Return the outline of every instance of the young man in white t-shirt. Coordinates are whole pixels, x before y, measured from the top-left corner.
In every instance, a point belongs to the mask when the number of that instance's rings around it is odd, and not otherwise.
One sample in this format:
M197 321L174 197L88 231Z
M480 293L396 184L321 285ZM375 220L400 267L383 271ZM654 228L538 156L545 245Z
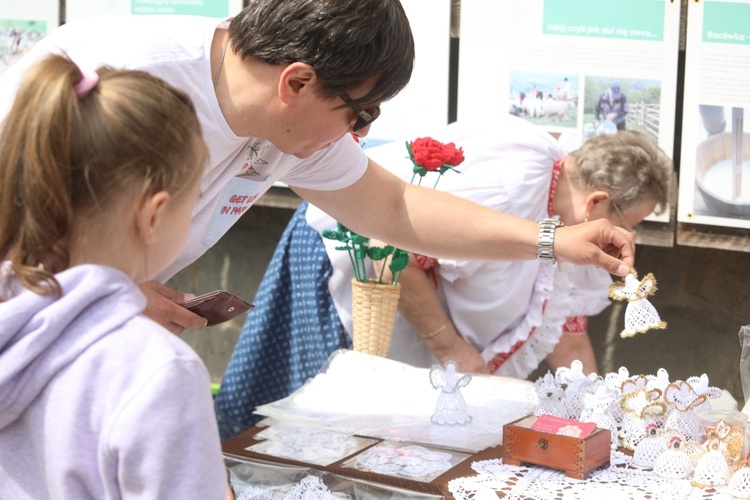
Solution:
M178 260L158 278L164 281L208 250L277 179L354 231L388 241L401 248L430 255L469 260L528 260L538 257L539 224L493 211L437 191L407 184L368 159L348 134L364 137L379 114L379 105L397 94L408 83L413 66L414 44L408 21L399 0L255 0L230 21L186 16L145 16L92 18L66 24L52 33L0 78L0 117L4 117L14 96L16 83L27 66L50 52L65 52L85 70L105 65L141 69L160 77L189 94L194 101L210 151L202 184L203 196L195 208L188 242ZM595 265L623 277L634 263L633 237L603 220L570 228L557 228L554 243L546 242L558 260ZM179 306L186 296L155 281L141 285L149 301L146 314L176 333L205 326L205 320Z

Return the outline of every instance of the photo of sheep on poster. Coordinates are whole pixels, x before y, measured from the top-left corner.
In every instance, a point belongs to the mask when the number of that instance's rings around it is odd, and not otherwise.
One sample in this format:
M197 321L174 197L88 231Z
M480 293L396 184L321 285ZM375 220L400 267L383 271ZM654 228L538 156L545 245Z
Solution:
M0 74L4 72L7 68L29 50L38 41L46 35L46 21L24 21L18 20L0 19Z
M577 116L579 85L578 75L554 73L519 71L511 71L510 76L509 113L521 117L538 125L571 128L575 128L577 124Z
M635 130L647 133L654 141L658 141L661 91L660 81L629 78L586 76L584 83L582 140L584 141L596 135L616 132L620 130Z

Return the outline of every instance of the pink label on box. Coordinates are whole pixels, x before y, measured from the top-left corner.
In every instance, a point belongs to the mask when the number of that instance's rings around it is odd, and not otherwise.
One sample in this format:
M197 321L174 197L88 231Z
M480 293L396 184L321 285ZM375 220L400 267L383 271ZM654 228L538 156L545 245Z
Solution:
M538 431L552 434L561 435L584 439L590 435L596 428L596 424L588 422L583 422L551 415L545 414L540 416L535 422L531 424L530 428Z

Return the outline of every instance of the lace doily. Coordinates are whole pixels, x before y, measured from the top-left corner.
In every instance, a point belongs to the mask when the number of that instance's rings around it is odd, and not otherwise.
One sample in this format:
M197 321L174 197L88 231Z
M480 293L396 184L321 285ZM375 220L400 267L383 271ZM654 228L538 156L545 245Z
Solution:
M319 465L329 465L347 456L376 442L376 440L358 437L326 430L309 427L302 427L296 428L281 426L271 426L257 434L256 438L265 440L251 446L246 449L257 453L296 460Z
M621 465L629 465L631 458L618 451L612 455L611 467L594 471L585 482L565 477L564 472L551 469L531 466L516 467L503 465L500 459L472 463L472 468L480 475L452 480L449 484L449 490L456 500L477 500L487 498L496 498L500 492L505 500L587 500L594 498L604 498L622 500L641 500L645 498L664 500L699 500L703 499L732 500L726 488L702 489L692 487L689 480L670 480L660 478L651 472Z
M334 496L320 478L313 476L305 476L299 483L295 484L283 495L277 495L262 488L249 485L236 497L236 500L333 500Z
M359 469L385 475L401 477L428 482L445 472L454 466L454 455L447 452L431 450L422 446L414 445L400 446L394 443L389 445L385 444L374 447L357 456L356 461Z

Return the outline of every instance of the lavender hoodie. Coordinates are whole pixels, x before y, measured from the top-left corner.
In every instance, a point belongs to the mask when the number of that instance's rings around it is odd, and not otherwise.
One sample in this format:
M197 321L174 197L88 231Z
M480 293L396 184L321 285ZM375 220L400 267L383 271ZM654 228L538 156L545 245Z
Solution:
M8 278L9 265L5 261L0 270L0 338L0 499L31 499L225 499L226 480L206 368L194 351L175 335L140 314L146 305L145 297L126 275L112 268L90 265L77 266L56 275L65 292L60 299L28 292Z

